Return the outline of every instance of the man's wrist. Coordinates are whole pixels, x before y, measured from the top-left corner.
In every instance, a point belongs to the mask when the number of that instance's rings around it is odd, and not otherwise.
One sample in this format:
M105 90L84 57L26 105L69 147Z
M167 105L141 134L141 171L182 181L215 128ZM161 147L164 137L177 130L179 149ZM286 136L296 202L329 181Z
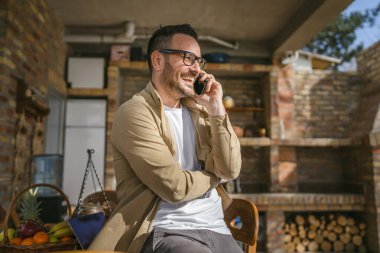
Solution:
M219 102L214 104L213 104L207 107L208 112L210 116L224 116L226 113L226 111L224 107L223 103Z

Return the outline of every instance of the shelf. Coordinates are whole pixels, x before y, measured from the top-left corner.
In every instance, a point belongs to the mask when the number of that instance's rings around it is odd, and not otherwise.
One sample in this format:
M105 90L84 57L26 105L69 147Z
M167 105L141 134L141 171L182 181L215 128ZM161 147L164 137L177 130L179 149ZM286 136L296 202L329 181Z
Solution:
M320 194L298 193L263 193L261 194L229 194L233 198L247 198L254 202L259 211L270 211L274 210L289 211L365 211L365 196L360 194Z
M292 140L276 139L272 139L271 142L272 145L285 146L290 146L309 147L337 147L348 146L352 145L351 140L352 139L346 138L303 138L301 139Z
M225 109L229 112L260 112L264 110L263 108L255 107L233 107L229 108L227 108Z
M258 137L254 138L248 137L241 137L239 139L241 146L281 146L304 147L343 147L352 145L350 138L345 139L345 138L340 139L334 138L309 138L293 140L287 140L271 139L267 137Z
M262 137L256 137L258 138L250 137L241 137L243 138L239 138L240 145L243 146L257 146L264 147L269 146L271 145L271 141L270 138Z
M124 69L142 70L146 70L147 71L149 70L148 63L145 61L135 61L131 62L127 61L110 61L109 64L109 66L118 67Z
M223 63L221 64L217 63L207 63L205 67L206 71L216 72L221 71L219 72L224 72L240 74L259 73L267 73L272 71L273 67L272 65L252 64ZM134 61L130 62L126 61L110 61L109 66L117 67L122 68L138 70L149 70L148 65L146 61Z
M107 97L108 95L108 89L87 88L69 88L71 89L67 89L67 94L68 96L77 97Z

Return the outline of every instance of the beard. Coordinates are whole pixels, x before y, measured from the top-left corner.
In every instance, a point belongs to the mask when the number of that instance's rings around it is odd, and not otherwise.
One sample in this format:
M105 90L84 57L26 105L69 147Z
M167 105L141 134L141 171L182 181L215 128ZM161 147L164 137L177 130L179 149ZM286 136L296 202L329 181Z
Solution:
M195 79L196 75L190 71L186 73L181 73L181 74L177 76L176 73L169 63L165 62L163 73L163 81L166 85L170 94L179 96L179 98L188 97L192 97L196 96L194 90L185 84L181 82L182 78L190 77Z

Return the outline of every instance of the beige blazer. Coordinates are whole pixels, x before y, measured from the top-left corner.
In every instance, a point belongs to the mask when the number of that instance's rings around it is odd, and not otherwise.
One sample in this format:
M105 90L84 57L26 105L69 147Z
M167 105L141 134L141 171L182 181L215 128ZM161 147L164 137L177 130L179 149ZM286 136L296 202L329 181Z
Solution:
M111 139L113 152L114 168L117 186L116 190L119 202L111 217L91 245L89 249L98 250L111 250L126 251L130 253L139 252L149 233L152 229L151 224L154 218L158 204L161 199L173 203L192 200L202 195L211 189L216 187L222 198L224 208L229 205L231 200L220 184L220 180L230 180L235 178L239 175L241 166L241 158L239 141L233 130L227 115L209 117L205 108L190 98L183 99L181 103L189 109L196 129L196 156L203 166L202 171L194 171L182 170L179 163L175 161L175 144L165 116L162 102L152 83L150 81L146 88L121 105L116 114L112 130Z

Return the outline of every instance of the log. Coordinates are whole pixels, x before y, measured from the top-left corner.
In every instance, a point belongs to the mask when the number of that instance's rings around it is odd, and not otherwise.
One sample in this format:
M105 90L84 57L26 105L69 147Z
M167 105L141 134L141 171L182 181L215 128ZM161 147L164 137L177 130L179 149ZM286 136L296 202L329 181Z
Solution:
M292 239L291 235L287 234L284 236L284 241L286 242L290 242Z
M320 221L322 222L318 223L318 227L322 229L325 229L326 226L326 222L324 221Z
M313 251L311 252L318 251L319 247L319 244L315 241L311 241L308 246L308 251Z
M338 234L342 234L343 232L343 227L338 225L334 227L333 231Z
M317 234L315 237L314 241L320 244L321 243L323 242L324 238L321 234Z
M307 239L303 239L305 240L302 240L302 244L307 248L310 243L311 242Z
M323 252L330 252L332 247L330 242L326 241L323 241L321 244L321 248Z
M350 218L347 218L347 225L351 226L355 225L355 221L352 217L348 217Z
M356 247L355 246L351 241L349 244L348 242L345 246L345 250L348 252L355 252Z
M344 243L342 241L338 240L337 240L333 242L333 247L335 252L342 252L344 249Z
M327 230L323 230L322 232L322 236L326 238L328 237L329 231Z
M333 231L334 230L334 226L330 223L329 223L326 228L328 231Z
M304 239L305 237L306 239L306 231L302 229L303 230L299 230L299 234L298 232L300 238Z
M305 223L305 218L304 217L300 215L296 215L295 220L296 224L300 225L304 225Z
M354 245L358 246L362 245L362 237L359 235L354 235L352 238L352 243L353 241Z
M297 245L297 244L301 243L301 240L298 236L293 238L293 242Z
M337 219L338 224L341 226L345 226L347 223L347 218L343 215L339 215Z
M298 232L296 228L291 228L290 233L291 236L293 237L298 236Z
M351 240L351 235L348 233L344 233L339 236L339 237L341 241L345 244L348 244Z
M305 252L305 247L302 243L298 243L300 244L297 244L296 248L297 252Z
M362 221L359 225L359 229L361 230L365 230L366 226L367 225L363 222Z
M307 236L309 239L313 240L316 236L316 232L313 230L309 230Z
M357 226L350 226L349 229L350 234L354 235L359 233L359 230Z
M335 232L329 232L327 237L329 241L334 242L336 240L337 236Z
M293 242L289 242L285 244L285 248L286 252L291 253L295 252L295 250L296 248L294 243Z
M310 224L314 224L314 223L317 219L315 215L309 215L308 217L308 221Z

